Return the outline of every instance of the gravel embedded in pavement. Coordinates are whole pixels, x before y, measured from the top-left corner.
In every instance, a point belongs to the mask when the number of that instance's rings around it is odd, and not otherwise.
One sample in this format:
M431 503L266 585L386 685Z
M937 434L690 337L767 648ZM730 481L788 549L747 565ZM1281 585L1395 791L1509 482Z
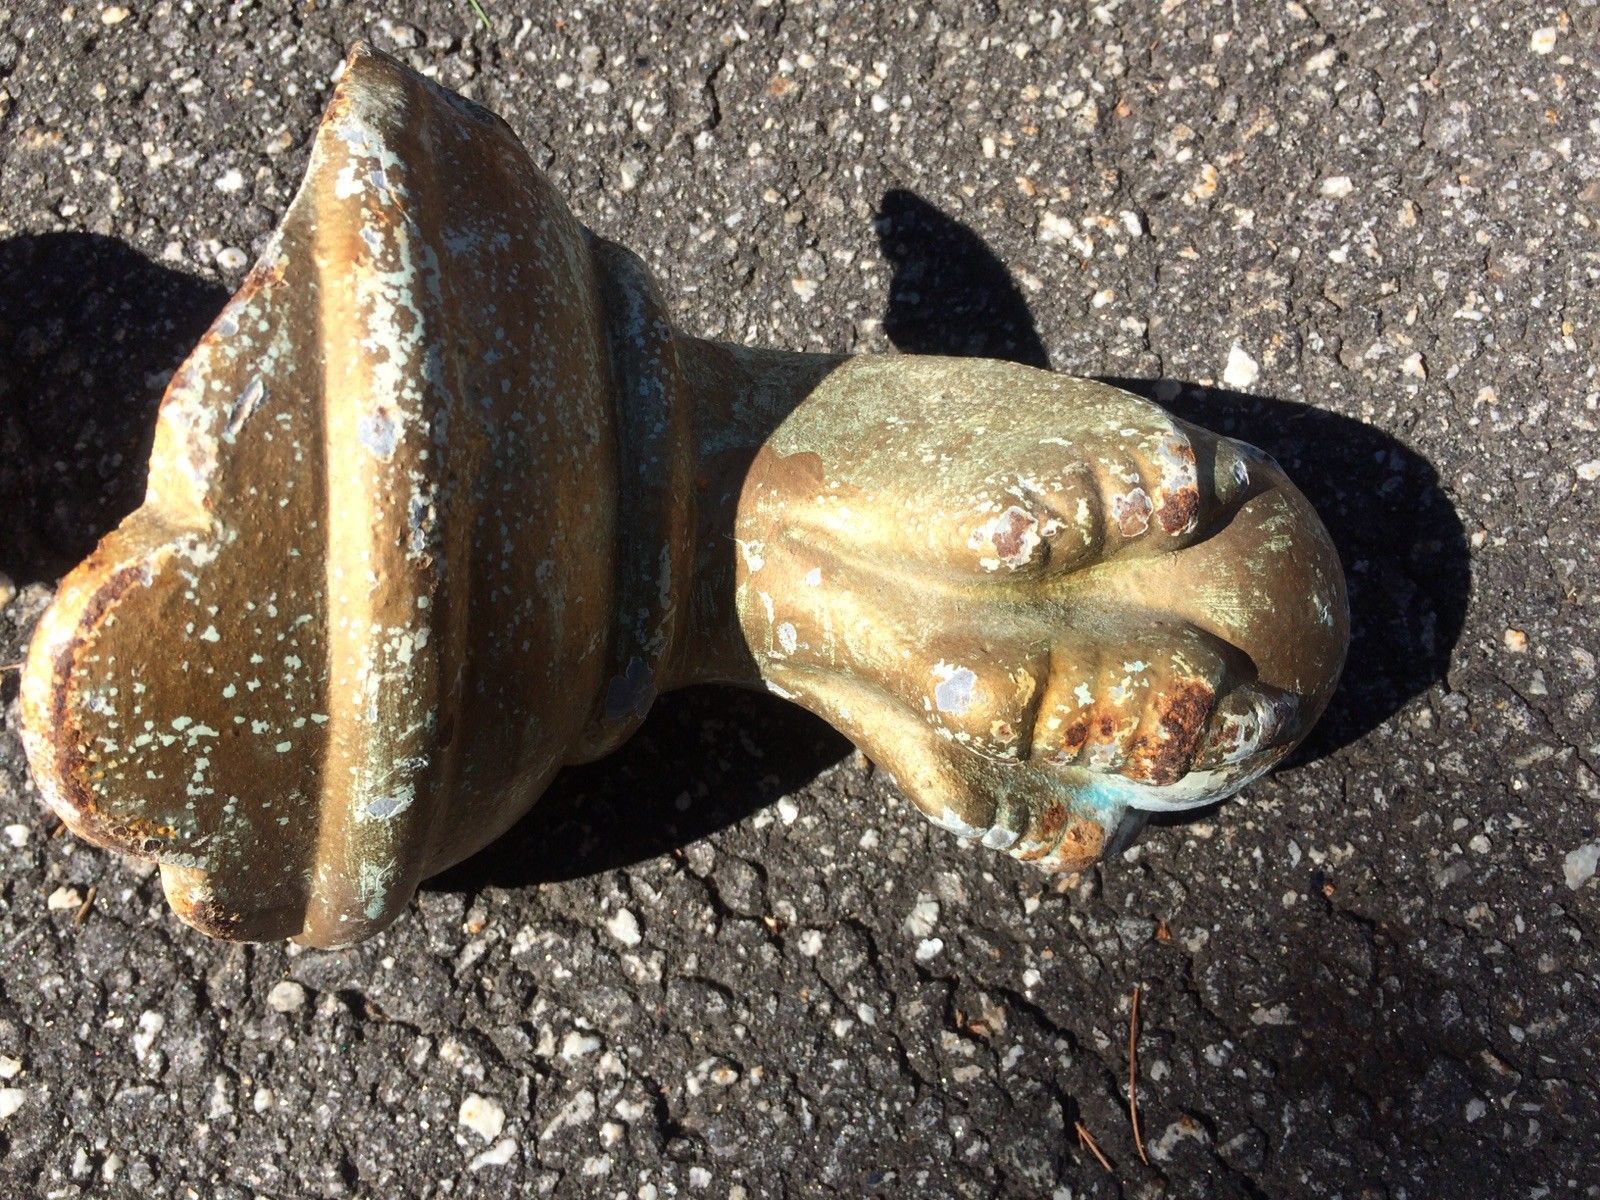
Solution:
M818 722L772 698L705 689L664 698L639 736L609 760L567 773L530 817L478 859L431 883L389 933L341 954L206 942L167 913L155 873L60 835L30 787L16 736L16 672L0 672L0 1193L19 1196L790 1196L1260 1197L1598 1196L1600 730L1595 532L1600 529L1600 143L1595 136L1600 7L1514 3L1007 2L420 4L159 4L19 3L0 11L0 664L16 660L60 576L139 500L155 405L168 376L237 284L290 198L341 57L362 36L504 116L585 222L642 254L687 332L796 349L984 353L1115 380L1273 453L1317 504L1341 548L1351 586L1356 638L1341 693L1305 751L1231 804L1154 828L1117 860L1075 879L1053 879L928 827L873 768ZM1141 987L1138 1101L1148 1165L1135 1150L1126 1094L1129 1000Z

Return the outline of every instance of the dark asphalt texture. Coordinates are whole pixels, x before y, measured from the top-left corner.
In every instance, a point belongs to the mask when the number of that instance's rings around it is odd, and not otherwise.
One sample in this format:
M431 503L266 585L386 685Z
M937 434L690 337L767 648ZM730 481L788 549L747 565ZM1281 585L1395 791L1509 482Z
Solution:
M1351 584L1355 646L1334 707L1296 761L1221 808L1157 828L1103 869L1060 881L934 830L820 723L770 698L713 690L670 696L615 758L570 774L500 845L430 886L388 934L348 953L212 944L168 914L155 875L52 832L15 740L17 673L0 674L0 1196L493 1197L1555 1197L1600 1195L1600 708L1600 401L1596 324L1600 266L1600 7L1569 3L1129 0L1039 8L998 2L538 5L425 3L388 22L375 4L23 3L0 7L0 568L18 588L0 614L0 662L16 660L58 577L139 499L154 408L166 378L236 284L290 197L341 56L364 35L505 116L586 222L644 255L688 332L791 348L987 353L1116 380L1275 454L1318 506L1339 543ZM1149 1165L1136 1154L1126 1100L1129 1000L1141 987L1138 1095ZM1110 1161L1104 1170L1078 1141L1080 1122Z

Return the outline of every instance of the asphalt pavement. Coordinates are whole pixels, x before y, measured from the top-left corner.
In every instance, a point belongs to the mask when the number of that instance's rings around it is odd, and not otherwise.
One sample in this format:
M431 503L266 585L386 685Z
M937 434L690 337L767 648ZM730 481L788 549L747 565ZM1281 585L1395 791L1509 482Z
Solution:
M155 875L60 834L32 791L16 736L16 671L0 672L0 1186L4 1196L419 1197L1528 1197L1600 1196L1600 573L1600 305L1600 6L1538 3L1133 0L1081 3L458 3L55 3L0 6L0 573L0 663L15 662L60 576L139 500L155 407L167 378L237 284L291 196L342 55L364 37L504 116L586 223L641 253L688 332L795 349L987 354L1114 380L1274 454L1325 515L1350 580L1355 639L1341 692L1304 751L1232 803L1157 827L1103 868L1058 880L934 830L836 734L777 699L709 689L664 697L642 732L613 758L573 772L501 843L428 887L390 932L346 953L210 943L168 914ZM1128 1098L1130 1005L1137 989L1140 1158Z

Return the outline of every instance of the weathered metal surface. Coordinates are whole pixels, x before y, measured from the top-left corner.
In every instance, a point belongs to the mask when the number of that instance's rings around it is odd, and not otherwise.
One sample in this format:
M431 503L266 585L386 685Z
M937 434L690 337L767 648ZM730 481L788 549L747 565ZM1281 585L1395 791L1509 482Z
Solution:
M1268 458L1111 387L1000 362L798 355L705 342L677 332L639 261L580 227L501 121L380 55L355 51L316 139L306 179L269 249L167 390L144 504L66 579L35 637L23 679L24 739L48 802L81 837L159 863L169 900L182 918L213 936L347 945L392 922L421 880L472 853L525 813L561 766L605 753L631 734L662 690L709 679L767 687L814 710L857 742L936 823L1019 857L1073 869L1094 861L1129 812L1181 809L1226 797L1278 761L1309 729L1333 690L1348 635L1338 558L1312 509Z

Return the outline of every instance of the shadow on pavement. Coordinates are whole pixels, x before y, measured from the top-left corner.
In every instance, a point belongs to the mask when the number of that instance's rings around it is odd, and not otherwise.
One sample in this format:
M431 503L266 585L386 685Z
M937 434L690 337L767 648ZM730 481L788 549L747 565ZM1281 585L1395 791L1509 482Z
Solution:
M1050 362L1027 303L1005 267L979 235L908 190L894 189L884 195L873 223L883 255L894 267L883 327L891 342L903 353L995 358L1049 370Z
M224 305L228 293L219 286L157 264L115 238L80 232L13 237L0 243L0 567L19 584L58 578L141 501L157 406L167 380Z
M643 726L627 743L601 761L563 770L529 814L478 854L421 886L424 890L473 891L486 885L512 887L575 878L647 860L679 849L738 822L802 786L850 752L850 744L825 723L791 703L766 694L706 685L668 694L657 701Z

